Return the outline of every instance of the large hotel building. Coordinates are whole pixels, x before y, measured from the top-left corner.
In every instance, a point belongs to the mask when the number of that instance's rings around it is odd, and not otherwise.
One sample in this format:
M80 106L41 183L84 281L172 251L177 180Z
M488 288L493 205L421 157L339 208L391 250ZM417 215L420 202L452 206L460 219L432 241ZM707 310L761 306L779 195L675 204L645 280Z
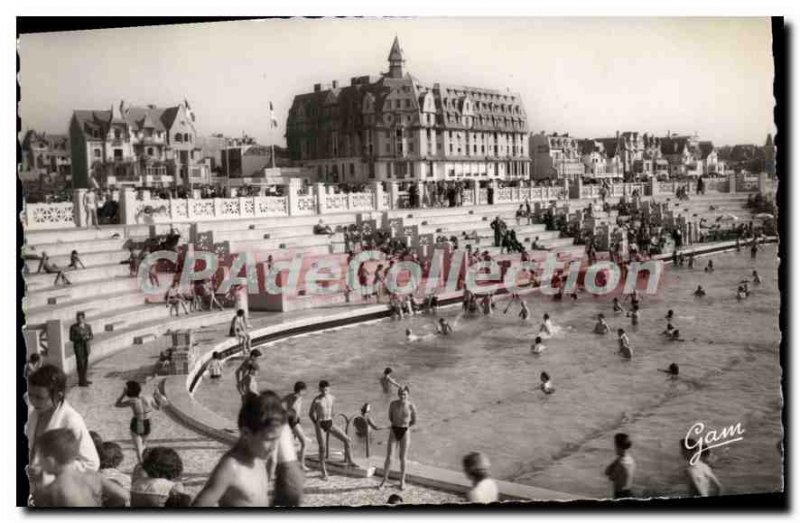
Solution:
M340 87L335 80L329 88L316 84L312 92L295 96L287 121L286 137L291 159L316 170L318 180L328 182L365 182L374 180L425 181L476 179L528 179L530 175L528 128L526 114L519 95L488 89L442 84L424 85L404 70L404 55L396 37L388 57L389 71L378 78L366 76L352 78L349 86Z

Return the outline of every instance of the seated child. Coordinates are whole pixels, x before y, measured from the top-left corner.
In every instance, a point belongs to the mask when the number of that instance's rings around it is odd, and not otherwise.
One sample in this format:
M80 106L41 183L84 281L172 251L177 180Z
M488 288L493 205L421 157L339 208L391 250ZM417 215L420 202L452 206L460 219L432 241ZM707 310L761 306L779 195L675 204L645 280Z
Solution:
M123 460L123 455L121 447L117 443L109 442L102 442L99 447L98 452L100 460L100 467L99 474L111 481L116 483L128 493L131 487L131 479L129 475L121 472L117 469ZM124 504L114 505L114 500L104 496L103 503L103 507L121 507L126 505L129 501L129 494Z
M144 450L142 463L134 469L131 490L131 507L164 507L171 495L182 493L182 484L178 481L183 471L182 460L175 450L165 447L151 447Z

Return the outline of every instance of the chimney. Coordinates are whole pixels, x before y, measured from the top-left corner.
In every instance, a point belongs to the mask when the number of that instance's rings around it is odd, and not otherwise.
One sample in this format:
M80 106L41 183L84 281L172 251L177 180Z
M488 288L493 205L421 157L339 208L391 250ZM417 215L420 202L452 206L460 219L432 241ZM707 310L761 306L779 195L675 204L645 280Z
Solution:
M338 81L336 80L332 80L332 89L337 89L338 87Z
M320 92L322 87L320 83L316 83L318 84L314 84L314 92Z

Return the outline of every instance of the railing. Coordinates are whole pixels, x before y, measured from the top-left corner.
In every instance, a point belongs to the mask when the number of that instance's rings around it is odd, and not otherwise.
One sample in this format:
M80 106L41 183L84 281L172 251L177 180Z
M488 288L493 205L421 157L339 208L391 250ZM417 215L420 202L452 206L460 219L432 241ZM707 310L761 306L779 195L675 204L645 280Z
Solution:
M73 202L63 202L59 203L42 203L28 204L24 206L24 211L26 228L31 230L40 229L65 228L76 226L75 205Z
M298 215L309 215L316 214L317 208L317 201L316 196L312 194L313 195L298 196Z

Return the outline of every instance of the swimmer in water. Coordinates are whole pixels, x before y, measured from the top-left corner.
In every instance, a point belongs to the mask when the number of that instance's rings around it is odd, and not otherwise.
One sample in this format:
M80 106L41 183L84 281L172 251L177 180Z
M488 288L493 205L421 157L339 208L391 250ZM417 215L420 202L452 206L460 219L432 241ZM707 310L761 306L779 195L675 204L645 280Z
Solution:
M639 312L639 308L638 304L634 304L631 311L629 311L626 315L626 316L631 318L632 325L636 326L637 325L638 325L640 313Z
M546 348L544 344L542 342L542 338L538 336L537 336L534 341L534 342L531 347L531 352L535 354L539 354L543 352Z
M540 390L548 395L554 393L555 390L550 381L550 377L545 371L540 374L541 385L540 383Z
M668 374L668 378L673 380L678 378L679 372L679 366L675 363L671 363L667 369L657 369L661 372Z
M543 316L543 321L540 327L539 334L543 333L551 337L553 333L553 326L549 316L546 312Z
M713 260L709 260L707 265L705 269L705 272L713 272L714 270Z
M662 335L671 338L673 335L674 330L675 332L675 328L671 322L669 320L665 331L662 332Z
M694 268L694 254L690 254L688 257L688 262L687 264L690 269Z
M694 296L699 298L701 297L705 297L707 292L703 289L702 285L698 285L698 286L694 293Z
M492 314L494 306L493 299L493 295L490 293L484 296L481 302L482 307L482 311L484 315L488 315Z
M624 330L620 328L618 331L618 335L619 349L618 353L625 359L631 359L633 354L632 349L630 345L630 341L627 335Z
M618 313L625 312L625 310L621 305L617 297L613 297L613 309L614 313Z
M763 282L762 281L757 271L758 270L753 270L752 277L753 275L753 284L755 285L759 285Z
M401 386L391 375L394 371L388 366L379 380L382 387L384 393L391 393L391 386L395 387L399 389Z
M594 333L603 335L610 332L610 328L605 319L603 314L598 314L597 322L594 328Z
M674 318L674 312L671 308L669 311L668 309L668 313L666 317L666 318L668 321L668 322L673 320Z
M739 286L737 290L737 292L736 297L737 301L741 301L748 297L745 291L743 286Z
M518 316L521 320L526 321L529 319L530 315L530 311L525 303L525 302L520 300L521 308L521 309Z
M519 300L520 302L521 300L520 296L516 293L512 293L509 301L506 307L503 312L503 314L506 314L510 308L512 304Z
M437 325L437 333L443 335L449 335L453 334L454 330L452 326L448 322L445 318L440 318L439 322Z
M406 338L408 342L413 342L430 339L435 336L435 333L427 334L421 336L414 334L410 328L406 328Z
M669 340L670 341L686 341L680 337L680 333L679 329L674 329L671 334L672 335L668 338Z

